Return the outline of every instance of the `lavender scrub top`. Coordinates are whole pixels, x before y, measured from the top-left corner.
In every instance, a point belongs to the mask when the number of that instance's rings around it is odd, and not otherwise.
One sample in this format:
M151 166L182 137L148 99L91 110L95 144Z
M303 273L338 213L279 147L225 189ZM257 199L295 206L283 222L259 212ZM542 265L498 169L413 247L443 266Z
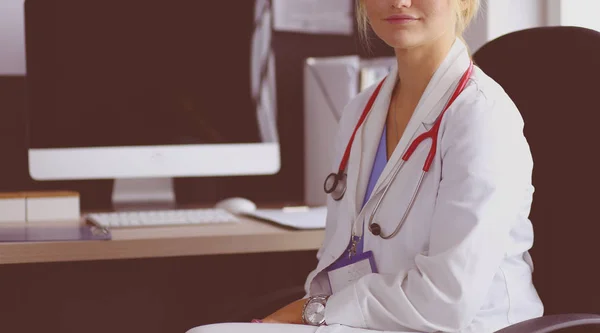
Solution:
M386 126L384 126L376 154L375 159L362 205L363 207L369 199L376 184L388 161L387 162ZM364 237L361 237L357 244L356 253L359 254L363 253L363 243ZM331 265L335 265L339 261L347 257L347 252L350 248L351 244L351 239L347 249L347 251ZM364 236L364 229L363 234Z

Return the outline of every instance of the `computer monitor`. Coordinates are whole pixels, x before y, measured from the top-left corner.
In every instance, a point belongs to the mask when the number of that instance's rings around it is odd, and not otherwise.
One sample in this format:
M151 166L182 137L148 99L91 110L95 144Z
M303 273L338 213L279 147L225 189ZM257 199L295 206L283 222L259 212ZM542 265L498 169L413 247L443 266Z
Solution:
M25 0L25 24L27 79L27 102L29 173L36 180L117 179L113 201L130 198L131 193L119 197L118 191L127 189L123 184L141 186L139 201L164 200L165 192L152 194L143 185L155 186L170 185L172 177L261 175L277 173L280 167L280 152L276 123L274 61L271 46L270 0L227 2L223 1L171 0L154 1L140 0Z

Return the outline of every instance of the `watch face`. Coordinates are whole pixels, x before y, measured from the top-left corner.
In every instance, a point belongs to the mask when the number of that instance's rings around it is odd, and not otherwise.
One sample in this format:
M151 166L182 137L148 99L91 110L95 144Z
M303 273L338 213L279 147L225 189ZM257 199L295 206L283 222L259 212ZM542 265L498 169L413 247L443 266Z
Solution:
M310 323L314 325L318 325L321 324L324 319L325 311L324 312L325 308L324 305L319 303L314 302L307 305L306 312L307 316L306 320Z

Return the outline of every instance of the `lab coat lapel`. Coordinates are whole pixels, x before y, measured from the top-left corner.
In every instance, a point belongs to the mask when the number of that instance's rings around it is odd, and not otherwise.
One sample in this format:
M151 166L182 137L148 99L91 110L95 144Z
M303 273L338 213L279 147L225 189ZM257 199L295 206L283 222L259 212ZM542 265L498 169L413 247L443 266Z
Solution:
M366 191L378 146L386 120L391 94L397 78L396 64L394 65L385 80L363 124L356 133L355 139L351 151L349 162L347 195L351 202L349 208L354 219L360 212Z
M446 57L432 77L421 98L398 144L378 180L374 189L373 193L377 193L380 189L382 185L387 183L395 166L399 163L401 158L411 142L415 138L424 131L430 129L458 84L461 77L467 69L470 62L470 58L465 45L461 40L457 38L455 43ZM424 144L430 145L430 141ZM401 171L398 177L401 177Z

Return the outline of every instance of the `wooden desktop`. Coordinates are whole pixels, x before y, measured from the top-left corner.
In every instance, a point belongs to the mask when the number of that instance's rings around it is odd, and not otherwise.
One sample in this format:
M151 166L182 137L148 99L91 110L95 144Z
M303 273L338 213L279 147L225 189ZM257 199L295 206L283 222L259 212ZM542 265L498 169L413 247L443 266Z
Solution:
M111 230L113 240L107 241L26 242L22 243L0 243L0 264L10 264L99 260L128 259L209 255L300 251L315 250L319 248L324 237L324 230L291 230L272 224L248 218L241 218L241 222L237 223L212 224L192 226L115 228ZM58 223L47 222L39 225L58 225Z

